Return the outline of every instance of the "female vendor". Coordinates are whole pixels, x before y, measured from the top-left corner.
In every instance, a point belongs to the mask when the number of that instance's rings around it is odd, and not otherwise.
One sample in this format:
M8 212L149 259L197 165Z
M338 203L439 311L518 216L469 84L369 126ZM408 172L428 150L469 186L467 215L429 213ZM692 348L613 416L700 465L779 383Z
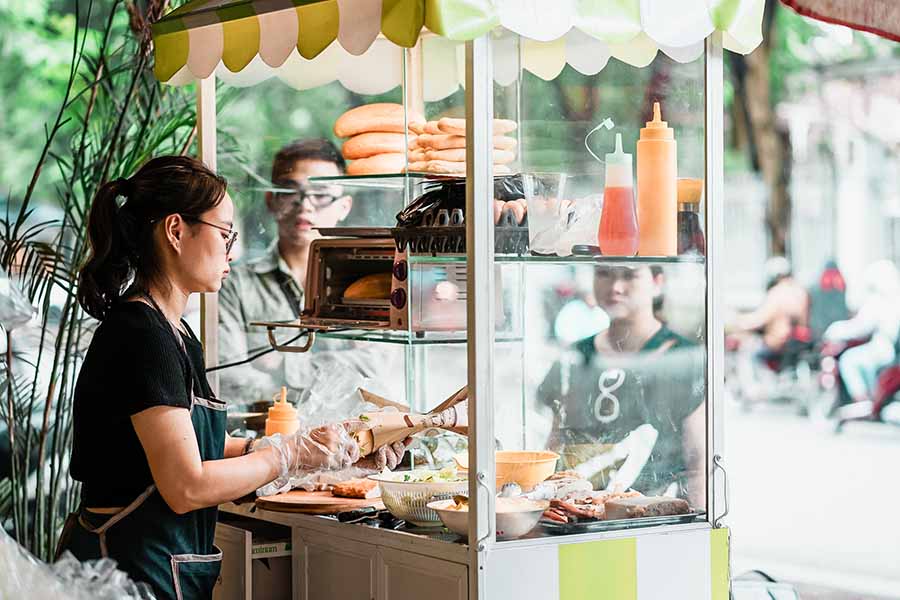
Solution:
M79 275L78 301L99 323L80 371L74 396L74 439L70 474L82 484L81 507L68 519L59 546L82 560L109 556L135 580L149 584L158 598L189 599L211 597L222 554L213 544L218 504L242 497L273 481L279 486L302 471L345 468L359 460L359 448L351 435L358 423L333 424L291 435L266 437L254 444L225 435L225 403L214 397L206 378L201 344L181 316L190 293L216 293L229 272L230 250L238 234L233 228L234 205L226 193L226 181L192 158L172 156L152 159L131 176L104 184L94 200L89 217L90 254ZM401 443L380 453L377 466L394 467L406 449Z

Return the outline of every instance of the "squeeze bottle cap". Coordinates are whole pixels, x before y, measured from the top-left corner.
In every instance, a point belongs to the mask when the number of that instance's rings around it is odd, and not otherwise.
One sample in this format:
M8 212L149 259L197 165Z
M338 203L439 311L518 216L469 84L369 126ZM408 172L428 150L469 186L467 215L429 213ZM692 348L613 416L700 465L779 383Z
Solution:
M605 155L606 173L606 187L633 187L632 162L632 154L624 153L622 146L622 140L621 133L616 133L615 151Z
M296 408L286 400L287 390L283 386L280 395L280 401L276 400L274 404L268 411L268 417L266 421L266 435L271 435L275 433L291 434L299 428L299 422Z
M667 125L667 122L662 120L661 115L660 102L654 102L653 107L653 120L646 122L646 127L641 129L640 136L641 140L650 139L655 139L674 140L674 130Z

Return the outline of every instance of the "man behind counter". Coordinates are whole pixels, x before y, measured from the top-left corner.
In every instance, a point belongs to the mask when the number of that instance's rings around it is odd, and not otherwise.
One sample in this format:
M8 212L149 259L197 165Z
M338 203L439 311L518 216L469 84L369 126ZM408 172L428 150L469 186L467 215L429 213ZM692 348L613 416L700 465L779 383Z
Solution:
M335 226L349 215L353 200L339 185L310 184L309 177L343 175L346 163L335 146L324 138L294 141L280 149L273 160L271 173L273 190L266 193L266 208L276 221L279 235L263 256L234 266L219 294L219 357L222 365L241 361L269 347L264 329L250 326L252 322L296 319L303 307L308 255L311 241L321 236L314 228ZM246 364L225 368L220 373L221 396L233 402L248 404L260 400L268 400L283 384L296 390L308 386L317 370L336 364L351 365L365 375L371 375L372 361L367 350L353 349L349 343L320 339L315 342L314 353L287 355L271 352Z

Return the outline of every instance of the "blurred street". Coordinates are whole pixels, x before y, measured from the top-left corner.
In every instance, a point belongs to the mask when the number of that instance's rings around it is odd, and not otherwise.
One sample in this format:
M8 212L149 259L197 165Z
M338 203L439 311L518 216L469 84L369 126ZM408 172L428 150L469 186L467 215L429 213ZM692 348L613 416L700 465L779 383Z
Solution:
M803 600L863 600L900 597L900 519L895 511L900 497L900 428L881 424L851 424L837 435L784 408L760 407L747 414L731 404L726 409L726 464L729 476L731 513L726 520L733 533L733 566L735 575L754 568L764 571L777 579L799 584ZM829 593L825 590L855 590L845 594Z

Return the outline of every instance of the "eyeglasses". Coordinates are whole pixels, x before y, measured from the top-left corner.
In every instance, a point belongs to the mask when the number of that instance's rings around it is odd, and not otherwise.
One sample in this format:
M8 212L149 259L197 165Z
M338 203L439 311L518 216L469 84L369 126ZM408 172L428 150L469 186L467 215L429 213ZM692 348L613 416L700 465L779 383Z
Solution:
M340 191L331 186L327 187L312 187L298 186L295 182L273 182L277 189L273 193L278 200L284 205L294 210L300 209L304 201L308 200L314 209L318 210L329 206L342 197Z
M225 233L223 237L225 242L226 254L230 252L234 244L238 237L238 232L233 229L230 229L204 220L186 215L181 215L184 220L190 222L204 224L217 229Z
M609 279L627 281L631 281L637 276L637 270L627 267L599 267L595 269L595 277L599 279Z

